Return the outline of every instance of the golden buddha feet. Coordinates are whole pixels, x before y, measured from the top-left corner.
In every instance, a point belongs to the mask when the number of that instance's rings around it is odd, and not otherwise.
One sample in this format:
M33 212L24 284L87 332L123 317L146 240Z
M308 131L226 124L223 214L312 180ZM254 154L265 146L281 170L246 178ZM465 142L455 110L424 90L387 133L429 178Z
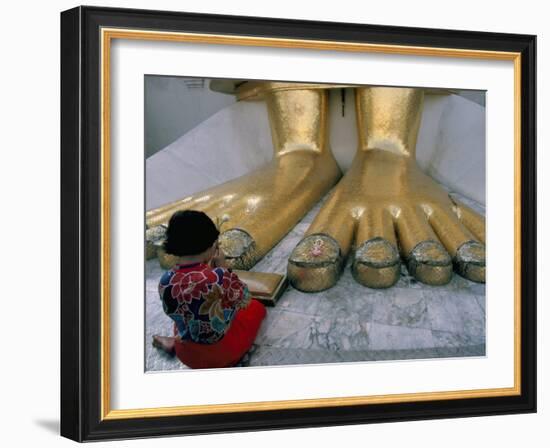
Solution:
M410 274L420 281L432 285L443 285L451 279L453 268L462 276L477 282L485 282L484 219L468 208L452 201L444 190L429 177L422 173L415 162L415 146L422 108L423 92L417 89L379 88L361 88L356 91L357 120L359 129L359 147L351 168L339 183L290 257L288 264L289 281L298 289L310 292L323 290L335 285L348 256L352 254L351 270L356 281L368 287L383 288L392 286L399 279L401 259L405 261Z
M249 269L267 253L311 208L340 178L341 173L328 147L327 124L327 91L319 89L297 89L295 85L287 91L281 83L266 83L263 93L268 109L274 149L274 157L270 163L247 175L151 211L146 213L148 253L157 255L164 267L172 265L175 260L163 253L161 246L163 227L176 210L193 209L204 211L217 223L221 232L219 242L230 266L239 269Z
M405 261L410 274L420 281L432 285L444 285L451 279L453 267L460 275L477 282L485 282L485 250L482 237L475 234L475 225L483 227L483 217L474 218L473 211L453 202L445 191L430 178L422 173L413 161L387 151L370 150L357 156L354 165L337 186L307 232L306 236L296 247L289 258L288 269L289 280L297 289L314 292L326 289L336 284L348 254L352 252L351 273L359 283L372 288L389 288L399 279L401 259ZM463 219L466 209L471 221ZM468 227L474 221L474 227Z

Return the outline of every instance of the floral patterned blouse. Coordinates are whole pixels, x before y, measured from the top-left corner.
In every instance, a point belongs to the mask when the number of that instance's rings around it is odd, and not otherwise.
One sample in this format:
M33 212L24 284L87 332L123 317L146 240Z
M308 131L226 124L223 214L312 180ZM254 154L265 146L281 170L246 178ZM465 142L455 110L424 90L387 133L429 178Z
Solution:
M213 268L203 263L185 264L177 264L170 270L164 273L159 283L159 292L164 311L174 322L175 333L180 339L200 343L210 344L220 340L228 329L237 311L247 306L250 300L250 296L246 285L231 270L219 267Z

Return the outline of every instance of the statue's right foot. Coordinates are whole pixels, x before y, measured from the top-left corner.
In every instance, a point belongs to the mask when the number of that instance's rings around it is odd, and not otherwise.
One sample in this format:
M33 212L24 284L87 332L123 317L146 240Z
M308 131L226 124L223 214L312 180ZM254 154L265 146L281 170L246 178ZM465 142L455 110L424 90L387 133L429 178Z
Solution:
M353 248L352 272L356 281L371 288L388 288L399 280L401 259L405 261L410 274L423 283L434 285L443 285L450 281L453 269L462 276L476 282L485 282L485 228L484 219L468 208L451 200L446 191L419 169L415 161L414 152L422 104L422 92L418 89L367 88L357 90L357 116L360 133L360 147L350 169L339 183L302 239L291 254L288 264L288 278L297 289L310 292L324 290L334 285L341 274L346 258Z

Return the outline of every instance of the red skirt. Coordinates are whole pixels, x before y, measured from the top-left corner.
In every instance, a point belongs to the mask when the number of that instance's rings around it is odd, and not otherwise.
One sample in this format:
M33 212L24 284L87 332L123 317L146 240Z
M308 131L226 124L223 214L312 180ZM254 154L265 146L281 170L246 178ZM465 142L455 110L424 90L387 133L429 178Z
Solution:
M175 349L176 355L184 364L193 369L208 368L216 368L229 367L235 365L251 347L255 339L261 324L266 315L266 311L264 305L253 298L249 305L244 309L238 311L229 328L221 340L213 344L200 344L188 341L181 341L176 338Z

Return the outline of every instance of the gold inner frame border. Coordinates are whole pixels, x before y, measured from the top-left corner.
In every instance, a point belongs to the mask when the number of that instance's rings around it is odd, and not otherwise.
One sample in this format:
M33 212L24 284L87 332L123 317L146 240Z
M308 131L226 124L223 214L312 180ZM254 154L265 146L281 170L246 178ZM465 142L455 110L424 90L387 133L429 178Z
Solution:
M101 28L101 41L101 187L101 332L100 345L101 367L100 377L101 393L100 420L143 418L241 412L361 405L512 396L521 394L521 199L521 53L449 48L294 39L222 35L176 32L165 32L133 29ZM112 39L121 39L197 43L206 44L288 48L426 56L430 56L513 61L514 65L514 276L514 387L503 388L395 394L292 400L254 402L125 409L111 409L110 366L110 154L110 61L111 43Z

